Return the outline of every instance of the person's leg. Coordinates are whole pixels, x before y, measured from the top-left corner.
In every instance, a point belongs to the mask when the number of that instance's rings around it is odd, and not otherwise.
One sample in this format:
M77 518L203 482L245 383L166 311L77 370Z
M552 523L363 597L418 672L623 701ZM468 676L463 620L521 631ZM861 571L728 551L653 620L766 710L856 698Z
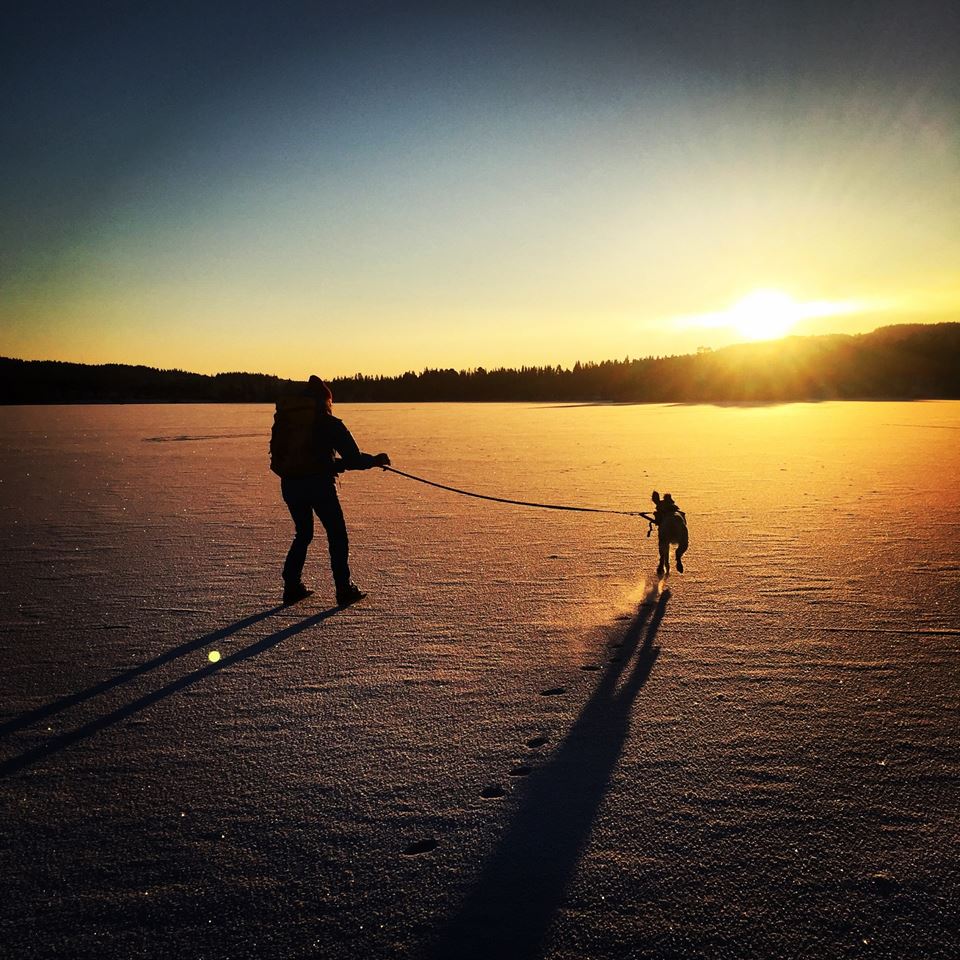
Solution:
M295 525L295 535L285 560L282 573L285 586L292 587L300 584L308 547L313 538L314 524L309 485L304 482L304 478L286 478L281 481L281 492Z
M349 544L347 531L341 505L338 498L335 483L332 479L328 482L322 481L315 485L313 499L313 507L327 534L331 566L335 587L339 593L352 583L348 560L349 552Z

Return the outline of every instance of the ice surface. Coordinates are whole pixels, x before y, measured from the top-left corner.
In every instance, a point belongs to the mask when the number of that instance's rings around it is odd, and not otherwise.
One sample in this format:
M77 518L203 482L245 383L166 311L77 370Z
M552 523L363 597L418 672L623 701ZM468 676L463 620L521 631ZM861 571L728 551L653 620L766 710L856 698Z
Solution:
M960 403L829 403L773 406L343 405L337 409L366 451L387 450L400 470L501 497L647 510L652 489L671 492L688 515L692 539L683 574L657 585L655 542L638 519L529 510L457 497L377 470L347 475L340 490L351 535L354 577L371 595L352 609L335 612L323 536L312 546L305 577L318 593L294 608L279 608L279 566L293 530L266 457L271 409L259 405L0 408L0 801L1 953L15 957L492 957L958 957L958 646L960 642Z

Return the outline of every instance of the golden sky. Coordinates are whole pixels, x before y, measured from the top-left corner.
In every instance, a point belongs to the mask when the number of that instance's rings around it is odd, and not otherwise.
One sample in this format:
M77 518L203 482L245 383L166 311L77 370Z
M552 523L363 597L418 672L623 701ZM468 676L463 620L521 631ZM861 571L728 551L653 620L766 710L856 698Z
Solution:
M17 357L145 364L207 372L246 370L291 376L396 373L408 369L560 363L684 352L777 333L862 332L887 323L957 319L960 300L960 129L940 4L902 24L880 11L854 29L814 3L810 22L762 17L759 3L731 25L706 22L703 4L631 20L642 5L612 7L612 18L577 22L556 15L397 20L387 25L358 17L287 35L283 24L239 21L231 34L218 20L152 25L118 36L65 29L56 46L39 30L12 76L32 93L13 123L20 147L3 163L5 228L0 229L0 354Z

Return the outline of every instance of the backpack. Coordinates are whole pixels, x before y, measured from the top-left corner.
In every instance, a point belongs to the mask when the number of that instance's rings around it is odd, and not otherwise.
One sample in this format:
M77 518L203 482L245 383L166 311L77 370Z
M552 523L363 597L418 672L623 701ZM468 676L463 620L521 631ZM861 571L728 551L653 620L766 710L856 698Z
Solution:
M282 397L277 401L269 448L270 454L270 470L281 477L303 476L324 471L324 465L319 458L315 446L315 428L317 417L317 402L315 398L307 396Z

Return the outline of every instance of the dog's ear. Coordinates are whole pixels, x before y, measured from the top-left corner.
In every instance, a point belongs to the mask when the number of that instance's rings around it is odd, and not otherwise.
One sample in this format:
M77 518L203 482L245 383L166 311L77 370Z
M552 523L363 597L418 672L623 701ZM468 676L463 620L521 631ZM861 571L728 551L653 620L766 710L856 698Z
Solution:
M673 501L672 495L669 493L665 493L663 497L663 501L672 503Z
M660 501L660 496L658 491L654 490L652 494L652 498L651 498L654 503L659 505Z

